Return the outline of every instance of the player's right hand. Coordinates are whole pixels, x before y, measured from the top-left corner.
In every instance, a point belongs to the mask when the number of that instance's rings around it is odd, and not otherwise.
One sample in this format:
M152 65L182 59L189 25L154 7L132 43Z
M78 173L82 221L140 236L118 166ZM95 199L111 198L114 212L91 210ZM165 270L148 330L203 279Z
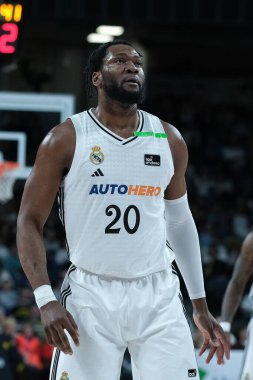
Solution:
M203 340L199 353L200 357L208 348L209 352L206 361L207 365L211 361L215 353L217 357L217 365L224 364L224 358L229 359L230 357L230 344L227 338L225 333L217 321L207 309L206 311L202 312L193 312L193 318L196 325L202 334Z
M74 342L78 347L79 343L79 336L78 327L75 322L71 314L57 301L51 301L45 305L40 308L41 316L41 321L45 332L47 343L59 349L66 354L73 354L70 344L69 340L64 330L67 330Z

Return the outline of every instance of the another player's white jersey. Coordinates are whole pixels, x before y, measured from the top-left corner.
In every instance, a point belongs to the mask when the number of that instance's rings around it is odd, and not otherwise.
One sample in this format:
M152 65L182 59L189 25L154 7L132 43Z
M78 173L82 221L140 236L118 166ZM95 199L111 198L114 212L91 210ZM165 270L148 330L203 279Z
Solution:
M157 117L139 110L139 126L134 135L126 139L118 136L99 122L90 110L75 115L71 117L76 133L76 145L73 161L69 172L63 181L60 193L61 214L65 229L71 262L78 267L97 274L123 278L133 278L147 275L167 268L169 264L168 250L166 246L166 237L164 213L164 192L174 173L173 161L168 141L161 122Z
M249 298L251 302L251 303L253 307L253 285L252 283L249 293Z

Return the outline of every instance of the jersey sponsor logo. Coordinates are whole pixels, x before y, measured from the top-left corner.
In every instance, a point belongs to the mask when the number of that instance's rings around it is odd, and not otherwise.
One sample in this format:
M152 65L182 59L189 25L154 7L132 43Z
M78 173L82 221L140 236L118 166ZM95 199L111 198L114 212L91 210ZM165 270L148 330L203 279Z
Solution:
M188 372L188 377L196 377L197 375L197 370L195 369L189 369Z
M129 185L129 186L122 184L121 185L115 184L99 184L101 185L94 184L91 188L89 193L90 195L94 194L98 195L99 194L115 194L126 195L147 196L158 196L161 192L161 187L157 186L137 185Z
M161 162L160 155L157 155L145 154L144 157L144 164L150 166L160 166L160 160Z
M103 172L99 169L97 170L91 175L92 177L99 176L104 176Z
M102 152L100 147L98 146L93 146L92 148L92 152L90 154L90 160L93 164L97 165L101 164L104 160L104 154Z

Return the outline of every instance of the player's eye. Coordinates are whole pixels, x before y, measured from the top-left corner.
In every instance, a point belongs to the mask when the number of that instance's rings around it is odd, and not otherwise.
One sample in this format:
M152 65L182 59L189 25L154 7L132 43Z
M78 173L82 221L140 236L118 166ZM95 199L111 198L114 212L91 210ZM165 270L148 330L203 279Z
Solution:
M138 67L142 67L143 65L144 64L140 61L136 61L138 62L135 62L135 66Z
M125 60L121 58L117 58L115 61L115 63L116 63L120 65L125 63Z

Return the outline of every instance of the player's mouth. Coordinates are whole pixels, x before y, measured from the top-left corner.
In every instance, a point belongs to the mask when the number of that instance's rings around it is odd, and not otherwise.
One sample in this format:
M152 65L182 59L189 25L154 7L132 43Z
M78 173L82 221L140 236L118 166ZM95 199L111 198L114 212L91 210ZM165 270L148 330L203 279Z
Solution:
M132 77L132 78L127 79L123 81L123 83L127 83L127 84L135 87L139 87L140 86L140 82L139 81L136 77Z

